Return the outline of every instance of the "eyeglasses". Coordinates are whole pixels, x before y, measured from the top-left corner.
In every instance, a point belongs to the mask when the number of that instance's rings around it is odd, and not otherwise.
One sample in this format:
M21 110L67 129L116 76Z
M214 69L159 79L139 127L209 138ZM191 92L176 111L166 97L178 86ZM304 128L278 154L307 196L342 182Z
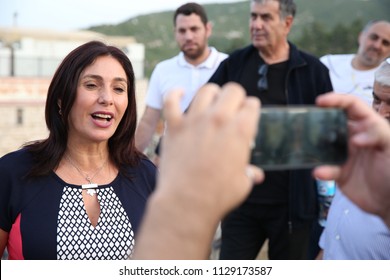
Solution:
M266 64L262 64L259 68L258 73L260 77L259 78L257 85L259 90L262 91L268 90L268 83L267 79L268 65Z

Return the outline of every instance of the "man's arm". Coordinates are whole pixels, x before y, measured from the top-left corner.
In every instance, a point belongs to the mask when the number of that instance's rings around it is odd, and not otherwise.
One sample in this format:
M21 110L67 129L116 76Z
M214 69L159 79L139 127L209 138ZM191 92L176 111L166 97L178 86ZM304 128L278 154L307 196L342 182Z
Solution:
M135 133L135 145L137 149L143 152L148 146L156 130L156 128L161 116L161 110L152 108L148 106L146 106L143 116L142 116Z

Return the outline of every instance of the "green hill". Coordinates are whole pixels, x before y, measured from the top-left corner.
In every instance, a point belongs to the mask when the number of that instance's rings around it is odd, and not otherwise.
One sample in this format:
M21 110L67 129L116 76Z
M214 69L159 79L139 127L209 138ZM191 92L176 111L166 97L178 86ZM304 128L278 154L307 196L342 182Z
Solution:
M362 26L371 19L385 19L390 21L390 0L296 0L297 12L292 30L289 39L304 49L316 55L320 55L330 52L355 52L357 36ZM148 77L157 62L175 55L178 50L173 34L173 25L172 21L173 11L155 13L147 15L137 16L117 25L102 25L93 27L89 29L109 35L123 35L135 37L138 42L145 44L146 50L145 73ZM249 1L241 1L236 3L214 4L208 4L204 5L207 11L209 18L213 23L213 34L210 40L210 45L216 46L220 50L228 53L249 43L248 25L249 21Z

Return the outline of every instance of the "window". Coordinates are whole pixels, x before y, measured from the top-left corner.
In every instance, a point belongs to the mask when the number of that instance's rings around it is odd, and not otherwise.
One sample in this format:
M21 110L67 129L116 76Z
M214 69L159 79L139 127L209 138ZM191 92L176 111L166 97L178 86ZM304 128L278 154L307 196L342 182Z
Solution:
M22 108L18 108L17 111L17 115L16 124L19 125L23 125L23 110Z

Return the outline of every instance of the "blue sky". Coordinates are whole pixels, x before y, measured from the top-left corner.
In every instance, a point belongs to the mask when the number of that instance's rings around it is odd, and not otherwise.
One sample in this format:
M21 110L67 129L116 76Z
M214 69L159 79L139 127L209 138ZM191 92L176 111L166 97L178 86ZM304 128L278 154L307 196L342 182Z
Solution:
M169 0L71 0L0 0L0 27L10 27L15 25L19 27L28 28L42 28L63 31L67 31L87 28L93 25L106 24L116 24L138 15L175 9L182 4L191 1ZM240 0L197 0L199 4L212 3L241 2ZM18 16L14 17L15 13Z

